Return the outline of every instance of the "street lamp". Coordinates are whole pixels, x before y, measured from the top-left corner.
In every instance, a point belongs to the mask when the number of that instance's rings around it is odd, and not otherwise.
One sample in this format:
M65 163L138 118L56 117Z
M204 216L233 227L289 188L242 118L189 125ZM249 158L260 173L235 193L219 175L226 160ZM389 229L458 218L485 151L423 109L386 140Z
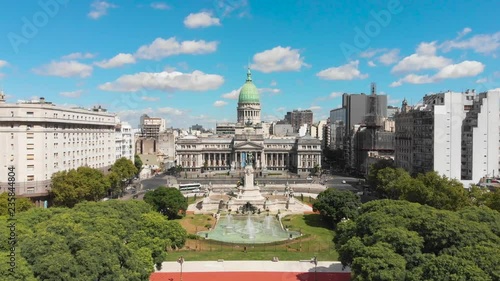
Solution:
M314 273L315 279L314 277L315 281L317 281L317 262L318 264L317 258L315 255L312 261L314 263L315 267L315 275Z
M184 258L181 256L177 261L180 265L180 281L184 280L182 278L182 267L184 262Z

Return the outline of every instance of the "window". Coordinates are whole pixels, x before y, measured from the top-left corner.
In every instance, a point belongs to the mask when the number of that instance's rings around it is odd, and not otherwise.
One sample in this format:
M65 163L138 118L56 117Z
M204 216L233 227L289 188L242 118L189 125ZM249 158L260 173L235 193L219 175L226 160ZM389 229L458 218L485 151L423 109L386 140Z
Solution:
M27 139L34 139L34 133L26 133Z
M32 117L34 114L34 112L27 112L27 115Z
M27 177L27 181L34 181L34 175L28 175Z
M34 171L34 165L27 165L27 171L30 172Z
M35 188L33 187L27 187L27 194L31 194L35 193Z
M34 154L27 154L27 160L34 160Z
M28 145L27 143L27 150L34 150L34 144L33 143L29 143Z

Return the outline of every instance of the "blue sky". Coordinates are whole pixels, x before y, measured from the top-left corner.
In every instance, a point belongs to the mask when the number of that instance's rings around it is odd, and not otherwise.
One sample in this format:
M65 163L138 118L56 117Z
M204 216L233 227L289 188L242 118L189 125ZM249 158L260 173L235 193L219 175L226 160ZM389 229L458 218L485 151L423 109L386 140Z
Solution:
M136 127L141 113L167 118L168 126L185 127L198 123L213 129L216 122L235 121L237 94L246 77L246 66L251 65L255 85L260 89L264 120L276 120L292 109L313 109L316 120L326 119L330 110L339 107L342 93L368 93L371 82L377 82L378 94L389 94L389 103L399 105L403 97L416 104L425 94L444 90L463 91L470 88L482 91L499 87L500 75L499 53L500 45L500 26L494 16L494 11L500 11L500 2L492 0L476 1L404 1L334 1L306 0L289 1L241 0L210 0L156 1L122 0L91 1L63 0L17 1L2 1L0 33L0 83L10 102L42 97L59 105L90 107L99 103Z

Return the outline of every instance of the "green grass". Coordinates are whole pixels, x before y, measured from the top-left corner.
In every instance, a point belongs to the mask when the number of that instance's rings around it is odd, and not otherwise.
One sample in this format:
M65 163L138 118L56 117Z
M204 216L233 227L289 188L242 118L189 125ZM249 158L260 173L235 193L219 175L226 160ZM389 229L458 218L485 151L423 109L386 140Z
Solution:
M304 235L297 239L271 244L264 245L254 244L228 244L215 241L200 239L199 240L189 239L183 249L173 252L168 252L167 261L175 261L181 255L187 260L197 261L222 259L227 260L271 260L275 255L281 260L302 260L309 259L314 256L317 256L319 260L328 261L338 260L338 255L333 247L333 232L330 226L324 222L318 214L308 214L304 215L294 215L288 216L282 219L283 224L287 226L290 230L299 231ZM188 215L179 221L189 233L196 233L195 229L199 231L206 230L205 226L208 222L214 224L215 220L209 216L203 215ZM244 247L248 248L244 253Z

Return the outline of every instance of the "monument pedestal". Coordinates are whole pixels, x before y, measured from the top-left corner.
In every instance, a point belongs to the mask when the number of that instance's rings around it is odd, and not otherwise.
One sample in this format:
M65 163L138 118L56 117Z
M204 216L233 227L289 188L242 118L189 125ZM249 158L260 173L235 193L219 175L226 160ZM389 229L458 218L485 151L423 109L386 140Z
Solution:
M254 184L254 171L253 166L249 165L244 168L245 173L244 184L243 186L239 188L239 192L236 200L247 201L262 201L266 199L261 195L260 190L260 188Z

